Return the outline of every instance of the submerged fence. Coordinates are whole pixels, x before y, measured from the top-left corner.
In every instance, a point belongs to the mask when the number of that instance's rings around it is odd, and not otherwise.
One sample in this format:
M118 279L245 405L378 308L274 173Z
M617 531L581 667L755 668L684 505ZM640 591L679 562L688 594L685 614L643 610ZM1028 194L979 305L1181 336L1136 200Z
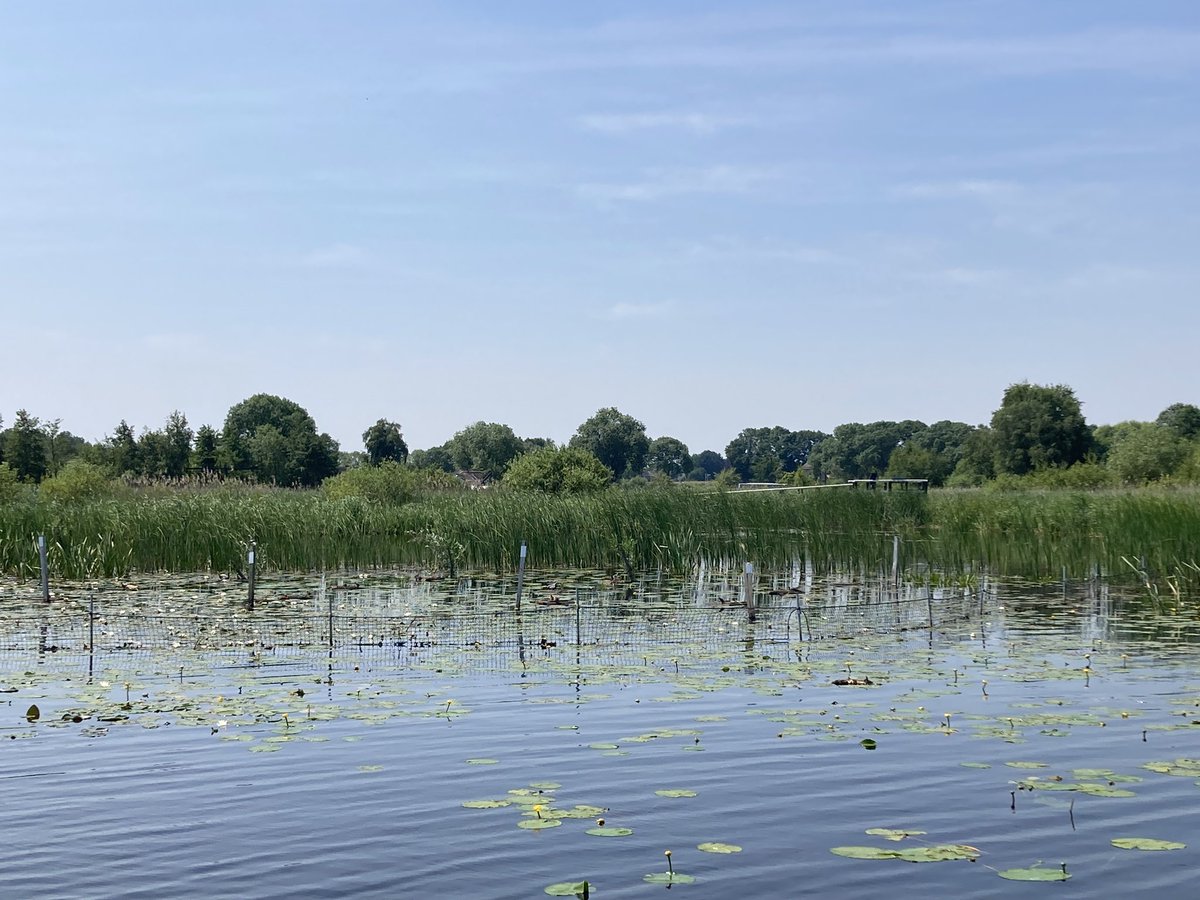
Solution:
M749 608L727 586L640 594L627 589L598 588L528 594L519 609L514 594L486 587L452 596L422 588L369 588L313 585L298 597L286 592L262 593L253 612L230 593L189 592L178 589L80 593L45 604L0 591L0 671L23 665L68 665L82 655L102 664L145 660L171 669L203 658L257 664L360 658L375 664L414 665L450 664L472 668L513 668L567 655L581 663L631 663L689 655L755 652L786 657L794 646L870 634L929 632L955 635L974 630L996 606L996 595L987 585L948 587L822 581L755 593Z

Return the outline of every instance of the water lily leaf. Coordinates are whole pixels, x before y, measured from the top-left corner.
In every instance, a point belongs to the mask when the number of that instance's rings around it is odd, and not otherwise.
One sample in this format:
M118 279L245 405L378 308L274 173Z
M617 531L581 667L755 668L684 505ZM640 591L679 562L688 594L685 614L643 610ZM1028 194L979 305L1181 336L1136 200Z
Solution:
M511 801L506 799L502 800L485 799L483 800L474 800L464 801L461 805L466 808L479 809L486 809L506 807L511 806Z
M538 782L531 782L529 787L537 790L546 791L554 791L561 787L561 784L553 781L540 781Z
M619 749L619 745L613 743L599 742L597 743L593 743L588 745L590 749L606 751L615 750Z
M981 769L987 769L992 768L990 764L979 762L961 762L959 765L966 768Z
M585 888L584 889L585 882L561 882L545 886L544 891L547 895L561 897L583 897ZM589 882L588 887L592 887Z
M384 766L375 764L377 765L362 765L358 766L358 772L368 773L383 771Z
M897 857L906 861L918 863L959 860L974 860L978 858L981 851L973 846L960 844L947 844L919 847L909 847L896 852Z
M693 790L683 789L662 789L654 791L657 796L668 798L689 798L698 796L697 792Z
M1048 764L1040 762L1022 761L1010 761L1005 763L1006 766L1022 769L1036 769L1047 768Z
M251 752L274 752L282 749L279 743L261 743L253 745L249 748Z
M483 766L486 765L494 765L500 762L496 759L490 758L471 758L464 761L469 765Z
M529 830L541 830L556 827L561 825L562 821L557 819L553 819L531 818L533 819L525 819L517 823L518 827Z
M1182 758L1163 762L1158 761L1147 763L1142 767L1156 773L1193 778L1200 777L1200 760L1187 758Z
M741 852L743 848L741 846L719 842L704 842L697 845L698 849L704 852L722 854L729 854Z
M690 884L695 883L696 879L694 876L688 875L681 872L663 872L647 874L643 878L643 882L654 884Z
M1050 868L1038 866L1028 868L1015 868L1003 870L996 872L1001 877L1009 880L1026 881L1067 881L1072 876L1063 868Z
M836 855L854 859L868 859L872 860L883 859L898 859L899 851L876 847L864 846L841 846L830 849Z
M1163 851L1183 849L1187 847L1186 843L1147 838L1116 838L1111 840L1113 846L1123 849L1149 851Z
M1135 792L1125 789L1117 788L1102 784L1082 783L1073 786L1076 791L1092 796L1116 798L1126 798L1136 796Z
M872 828L866 830L865 834L876 836L880 836L891 841L899 841L909 836L920 835L926 834L926 831L882 828Z
M633 834L633 830L626 827L604 826L597 826L586 830L586 834L605 837L623 837Z

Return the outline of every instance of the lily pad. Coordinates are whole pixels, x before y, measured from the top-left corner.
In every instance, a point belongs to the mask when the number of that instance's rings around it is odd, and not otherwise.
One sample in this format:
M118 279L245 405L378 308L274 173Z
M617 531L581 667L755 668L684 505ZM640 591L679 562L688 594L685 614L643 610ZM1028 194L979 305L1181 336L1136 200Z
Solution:
M841 846L831 848L831 853L847 858L873 860L898 858L898 851L878 847L864 846Z
M1121 849L1151 851L1162 851L1183 849L1187 847L1186 843L1147 838L1117 838L1111 840L1112 845Z
M590 890L590 883L582 882L561 882L545 886L544 891L547 895L561 897L583 897L586 883Z
M662 789L654 791L657 796L668 798L689 798L698 796L697 792L693 790L683 789Z
M485 799L483 800L473 800L465 801L461 804L464 808L479 809L487 809L507 807L511 805L512 801L506 799L502 800Z
M996 872L1001 877L1009 880L1024 881L1066 881L1072 876L1065 871L1065 867L1052 868L1037 866L1026 868L1015 868L1003 870Z
M1024 761L1010 761L1005 763L1006 766L1022 769L1036 769L1047 768L1048 764L1040 762Z
M866 830L866 834L883 837L888 840L893 841L900 841L909 836L922 835L926 834L926 831L882 828L872 828Z
M561 826L563 821L555 819L531 818L533 819L525 819L517 823L518 827L529 830L541 830Z
M743 848L741 846L719 842L704 842L697 845L698 849L704 852L720 854L729 854L741 852Z
M987 763L977 762L962 762L958 764L962 767L977 769L987 769L991 768L991 765Z
M471 758L464 761L469 765L483 766L486 765L494 765L500 762L496 759L490 758Z
M978 858L981 852L978 848L963 844L946 844L920 847L910 847L897 851L896 857L909 862L920 863L959 860L974 860Z
M695 883L696 877L679 872L662 872L648 874L644 876L643 881L647 883L668 885L673 884L688 884Z
M623 837L633 834L633 829L625 827L607 826L597 826L586 830L587 834L595 836L610 837Z

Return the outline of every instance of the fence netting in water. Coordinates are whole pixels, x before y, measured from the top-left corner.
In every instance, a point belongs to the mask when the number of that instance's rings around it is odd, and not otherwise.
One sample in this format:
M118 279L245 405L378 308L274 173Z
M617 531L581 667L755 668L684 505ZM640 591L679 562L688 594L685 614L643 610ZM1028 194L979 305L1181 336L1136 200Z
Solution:
M426 582L373 586L351 578L332 583L312 578L265 586L251 611L242 587L137 585L65 592L47 605L27 584L0 586L0 666L9 670L32 663L68 665L81 654L98 657L121 655L123 662L167 655L183 666L195 655L227 657L230 662L262 663L361 657L375 664L446 665L471 669L509 669L545 658L566 658L581 663L636 663L678 654L755 652L784 658L796 644L841 640L864 634L927 632L954 638L974 631L996 606L996 594L985 582L967 586L895 585L889 581L809 580L754 593L752 610L742 601L738 583L659 585L654 590L599 586L560 590L555 583L530 585L518 610L512 584L461 582L450 588Z

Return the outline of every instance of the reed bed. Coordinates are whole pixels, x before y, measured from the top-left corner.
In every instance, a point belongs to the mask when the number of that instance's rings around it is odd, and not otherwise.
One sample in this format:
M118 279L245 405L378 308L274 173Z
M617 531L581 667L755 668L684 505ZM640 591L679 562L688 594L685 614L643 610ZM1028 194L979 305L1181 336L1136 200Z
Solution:
M992 573L1039 578L1133 571L1200 579L1200 492L1141 491L1020 493L936 492L932 494L837 491L729 494L663 488L570 497L497 491L431 494L408 504L386 505L354 497L333 499L317 491L229 491L135 494L117 499L67 503L43 501L0 506L0 572L26 577L37 575L36 535L46 534L55 576L79 581L134 572L236 571L242 567L249 541L257 541L259 565L289 571L414 565L444 570L512 570L522 541L528 543L530 565L544 569L577 567L686 570L701 560L734 566L749 560L766 569L805 560L818 572L885 571L891 566L893 535L901 536L903 569L966 573L985 567Z

